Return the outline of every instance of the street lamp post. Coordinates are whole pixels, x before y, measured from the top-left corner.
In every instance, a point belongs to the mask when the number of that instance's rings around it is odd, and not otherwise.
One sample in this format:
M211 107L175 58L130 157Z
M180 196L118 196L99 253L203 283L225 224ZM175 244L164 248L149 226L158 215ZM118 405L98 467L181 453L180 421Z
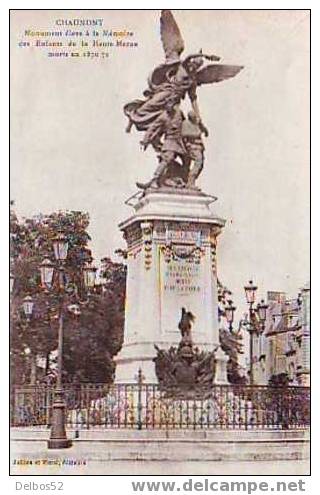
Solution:
M27 321L28 322L28 326L29 328L30 324L33 312L34 305L34 301L30 295L26 295L23 300L22 305L23 310ZM37 358L36 353L29 358L28 356L28 363L30 367L30 375L29 379L30 385L35 385L37 376ZM29 351L25 353L27 356L31 353L30 349L27 350Z
M95 286L97 268L89 264L83 267L84 285L87 288L89 295Z
M68 243L64 234L60 233L53 242L53 247L56 264L52 264L47 256L43 261L40 268L41 274L41 283L43 288L48 291L52 288L54 272L56 270L58 275L57 282L59 309L58 318L58 349L57 372L57 377L54 400L52 408L52 419L50 435L48 442L48 449L54 449L69 448L72 444L71 440L67 438L65 424L66 404L65 406L62 378L63 372L63 350L65 291L65 275L64 266L68 253ZM95 283L96 268L90 265L83 268L85 286L89 291L94 287Z
M254 381L253 372L253 339L254 327L253 323L254 313L253 306L255 299L255 294L258 287L254 285L252 280L250 280L248 285L243 289L245 289L246 299L249 306L249 321L248 330L250 339L250 343L249 358L250 362L249 381L250 385L253 385Z
M234 313L236 309L236 308L233 304L232 300L228 300L228 305L225 306L224 311L225 317L229 325L229 331L232 332L232 327L234 319Z
M30 321L33 311L34 302L31 296L29 295L27 295L23 300L23 309L26 317L28 321Z
M59 304L58 323L58 351L57 374L57 378L53 404L52 409L50 437L47 443L48 449L58 449L71 447L72 441L67 438L65 424L65 416L66 406L65 404L62 383L63 351L63 324L64 316L63 312L64 304L64 263L67 258L68 250L68 242L63 234L59 234L53 242L53 247L56 265L52 264L49 258L45 258L41 264L40 270L41 274L41 283L43 288L47 291L51 289L53 280L54 270L56 269L58 273L58 300Z
M265 325L266 317L266 313L268 306L263 300L259 303L258 303L256 308L254 308L255 296L258 288L251 279L248 284L244 288L247 302L249 306L249 321L247 327L249 333L250 339L250 348L249 352L250 356L250 366L249 377L250 385L254 385L253 366L253 340L254 334L259 335L263 333Z
M261 333L263 333L265 326L266 318L268 306L263 299L262 299L260 303L258 304L257 309L258 316L260 325L261 325Z

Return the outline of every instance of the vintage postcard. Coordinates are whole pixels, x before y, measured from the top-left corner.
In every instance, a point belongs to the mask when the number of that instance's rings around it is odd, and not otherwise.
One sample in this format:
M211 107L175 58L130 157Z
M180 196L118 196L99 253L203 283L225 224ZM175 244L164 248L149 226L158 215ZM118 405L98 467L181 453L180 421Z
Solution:
M11 447L10 470L12 475L245 475L309 475L310 375L309 163L310 11L304 10L10 10L11 176L10 229L10 409ZM193 491L194 486L180 486L175 490ZM139 484L132 491L145 491Z

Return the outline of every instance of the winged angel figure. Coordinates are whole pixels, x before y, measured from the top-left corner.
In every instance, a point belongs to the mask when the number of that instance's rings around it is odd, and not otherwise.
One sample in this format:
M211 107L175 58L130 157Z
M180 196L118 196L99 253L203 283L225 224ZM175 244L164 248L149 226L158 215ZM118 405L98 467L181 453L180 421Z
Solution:
M218 62L220 57L201 52L187 56L183 61L180 57L184 49L184 42L177 24L170 10L162 10L160 20L160 28L161 38L165 54L165 62L154 69L148 79L148 88L143 94L145 98L132 101L124 106L124 112L129 121L126 131L130 132L133 125L138 131L144 131L145 135L141 143L144 150L150 144L159 155L159 165L152 180L145 185L137 183L138 187L146 188L151 186L172 185L185 187L188 183L188 177L192 160L202 162L197 164L200 171L203 165L203 153L204 147L202 143L201 134L209 135L202 122L197 102L197 87L203 84L216 83L235 76L243 67L234 65L214 64L204 65L205 60ZM178 106L187 94L192 107L193 130L183 134L183 123L186 119ZM192 149L201 153L190 152Z

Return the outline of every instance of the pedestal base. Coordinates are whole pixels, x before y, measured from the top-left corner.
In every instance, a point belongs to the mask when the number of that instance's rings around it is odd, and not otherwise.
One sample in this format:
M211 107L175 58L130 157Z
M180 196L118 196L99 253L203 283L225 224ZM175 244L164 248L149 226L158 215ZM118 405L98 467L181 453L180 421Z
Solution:
M125 383L137 383L138 372L141 368L144 383L158 383L158 381L155 370L155 365L153 360L157 354L154 343L136 343L138 344L124 345L121 351L115 359L116 365L115 382L116 384ZM180 339L180 333L178 333L177 343L161 341L154 342L159 348L167 350L173 345L179 345ZM198 344L199 349L211 352L216 349L217 344L207 343Z
M216 260L216 250L217 238L225 222L211 211L209 205L216 199L201 192L190 191L182 192L170 189L147 192L134 206L135 214L120 225L127 243L127 277L124 343L121 351L115 359L116 365L116 383L135 383L139 367L144 375L144 382L157 383L153 358L157 355L154 345L166 351L172 346L177 346L181 339L181 333L178 327L183 308L195 317L192 324L192 340L195 346L208 352L214 351L219 341Z

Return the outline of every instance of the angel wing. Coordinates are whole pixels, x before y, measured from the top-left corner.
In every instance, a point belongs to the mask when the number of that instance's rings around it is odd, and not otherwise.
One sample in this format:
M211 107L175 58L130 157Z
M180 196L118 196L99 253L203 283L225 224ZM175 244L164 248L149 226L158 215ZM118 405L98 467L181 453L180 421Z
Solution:
M220 82L226 79L232 78L236 76L243 68L243 66L228 65L220 64L211 64L198 71L196 76L197 84L200 85L204 84Z
M178 26L170 10L162 10L160 20L160 30L161 38L164 50L167 63L171 63L179 61L180 55L184 49L184 42L182 37Z

